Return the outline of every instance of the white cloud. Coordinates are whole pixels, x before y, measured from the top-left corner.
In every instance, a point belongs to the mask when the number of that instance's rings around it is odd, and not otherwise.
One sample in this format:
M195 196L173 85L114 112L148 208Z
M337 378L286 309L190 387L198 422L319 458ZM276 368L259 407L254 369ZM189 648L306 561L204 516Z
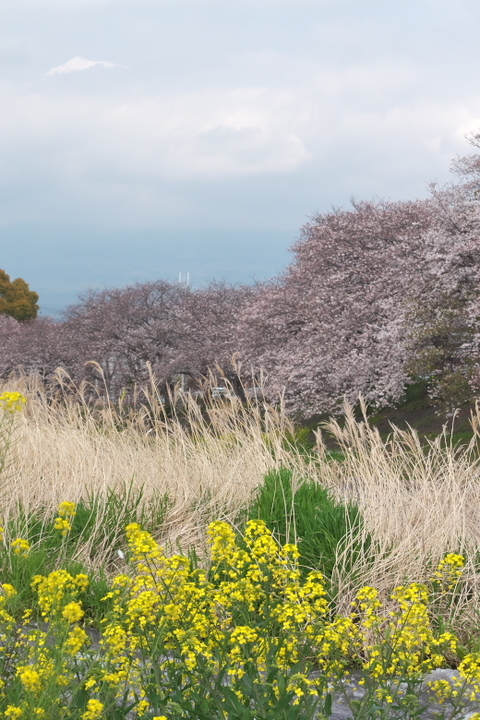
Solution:
M402 95L405 87L415 87L413 67L393 64L380 68L360 66L325 70L313 64L300 73L306 79L287 89L254 86L205 88L194 91L161 90L136 94L81 92L42 86L37 92L8 83L0 84L0 106L9 107L9 113L0 116L0 180L16 178L21 185L27 163L29 177L35 176L39 188L45 188L45 177L60 188L62 194L79 202L82 195L127 192L128 198L119 202L122 211L140 194L148 193L156 183L186 183L296 174L299 170L312 173L314 187L325 182L324 191L329 203L353 193L357 196L414 194L418 188L408 189L413 177L420 178L420 191L433 174L448 172L449 159L458 152L469 152L462 135L477 127L480 110L480 93L472 94L467 105L454 97L437 98ZM158 200L151 200L151 212L157 213Z
M236 178L294 172L311 159L303 140L308 124L308 105L291 93L254 87L181 93L167 93L129 98L107 95L47 92L19 92L15 86L0 83L0 106L9 106L10 114L0 117L0 182L9 172L1 165L17 162L27 154L31 167L34 158L41 156L42 173L63 178L61 182L95 182L94 178L102 178L100 183L121 181L130 185L167 178L181 180ZM46 166L43 153L48 146Z
M98 65L108 68L111 67L125 67L125 66L106 61L94 61L78 56L73 58L64 64L51 69L45 74L48 76L59 74L66 74L85 70Z

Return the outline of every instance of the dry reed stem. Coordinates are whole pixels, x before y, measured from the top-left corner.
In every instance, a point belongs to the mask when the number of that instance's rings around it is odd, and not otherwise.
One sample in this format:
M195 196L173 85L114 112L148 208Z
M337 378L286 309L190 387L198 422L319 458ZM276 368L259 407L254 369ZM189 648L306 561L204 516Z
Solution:
M366 421L366 409L363 403L364 422L357 422L351 407L345 405L345 421L342 428L335 419L326 423L324 428L335 437L345 455L344 462L322 463L322 481L332 489L337 498L357 501L365 521L365 533L371 533L377 546L375 553L358 561L357 578L348 577L342 571L342 557L338 558L336 576L345 610L352 601L360 585L373 585L386 597L393 587L413 581L426 582L441 559L449 552L465 554L469 559L465 573L471 593L468 598L466 593L450 611L459 618L479 609L480 574L472 561L480 549L480 461L476 452L479 422L478 409L472 423L476 434L467 448L455 448L448 441L448 429L426 448L421 446L418 435L414 429L403 431L393 426L389 439L383 442L376 428L370 427ZM325 457L325 446L320 431L317 435L319 457Z
M244 407L239 401L223 402L210 406L207 420L192 397L183 398L182 413L167 421L160 408L142 407L122 419L111 404L101 408L90 407L81 394L69 401L64 394L59 400L48 397L45 387L38 379L24 377L5 384L5 388L22 391L28 398L27 411L20 417L6 493L0 500L0 514L5 519L19 501L27 510L40 507L51 513L62 500L77 502L88 495L106 497L109 490L124 493L126 485L143 489L145 504L167 493L172 503L167 519L168 539L171 543L185 546L202 541L206 523L215 518L232 518L245 506L252 492L261 482L266 473L285 464L293 467L297 476L308 474L307 463L299 456L295 458L282 444L287 419L270 408Z
M447 610L459 626L470 626L478 621L480 576L473 561L480 548L480 469L476 449L480 434L480 412L471 417L475 435L469 447L459 450L447 442L448 433L423 448L414 429L403 431L393 427L388 441L383 441L376 429L355 420L352 409L346 405L343 427L334 419L324 425L343 449L344 462L330 459L319 431L317 435L317 456L313 462L285 447L284 432L292 429L282 410L251 405L246 407L236 400L211 405L206 419L192 398L182 397L183 411L167 422L154 387L144 392L144 405L128 412L110 404L98 409L87 403L81 387L71 399L62 391L59 399L49 398L42 383L34 378L18 378L0 388L21 391L30 399L21 421L5 493L0 500L1 517L7 516L19 500L27 509L42 506L49 513L63 500L78 501L89 493L105 498L109 490L124 494L126 485L143 489L145 504L167 493L172 501L162 542L184 548L193 545L202 553L206 524L213 519L233 519L269 471L285 466L293 471L295 484L303 478L313 479L330 488L338 499L357 501L365 521L364 533L373 536L376 550L358 558L354 574L346 569L348 546L356 540L349 536L337 559L333 578L339 590L339 612L349 612L351 603L362 584L376 586L385 599L394 586L414 581L425 582L440 559L448 552L464 553L469 557L466 570L467 586L455 607Z

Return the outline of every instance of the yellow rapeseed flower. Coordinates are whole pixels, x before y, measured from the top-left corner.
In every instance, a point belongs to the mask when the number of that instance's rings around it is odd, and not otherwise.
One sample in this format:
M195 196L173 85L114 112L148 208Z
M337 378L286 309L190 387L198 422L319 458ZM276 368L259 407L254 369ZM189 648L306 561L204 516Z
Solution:
M76 512L76 503L67 501L64 501L59 504L58 509L59 516L63 518L73 518Z
M307 694L313 696L318 696L317 690L315 687L315 683L302 673L296 673L289 678L287 687L287 691L296 693L292 704L297 706L300 702L302 697Z
M435 681L429 681L427 684L428 686L435 695L436 702L443 704L446 700L450 700L453 696L454 690L454 686L447 680L437 680Z
M71 529L71 523L66 519L62 517L57 517L54 523L54 527L56 530L60 530L63 537L67 536Z
M73 577L73 581L77 588L81 591L85 591L89 585L89 580L88 576L84 573L78 573L77 575Z
M458 668L460 675L464 678L469 681L480 681L480 653L472 653L465 656Z
M0 395L0 408L6 412L13 413L22 411L27 401L25 397L19 392L5 392Z
M142 530L140 525L136 523L131 523L126 528L127 540L133 555L133 559L137 564L137 569L139 563L146 559L151 561L160 559L162 556L162 550L152 536L147 532Z
M454 553L449 553L440 561L434 574L434 580L439 580L442 584L447 586L449 590L453 589L456 583L461 576L463 572L465 564L465 557L462 555Z
M65 606L62 612L62 616L71 623L77 622L84 616L84 612L79 602L72 601Z
M30 549L30 543L26 540L22 538L18 538L11 542L11 546L15 554L25 557L28 556Z
M287 674L303 656L311 658L329 681L343 677L354 661L375 679L398 677L417 678L444 663L446 653L455 653L457 640L452 633L439 634L430 620L428 587L417 583L396 588L390 597L395 603L386 610L375 587L365 587L360 590L349 615L331 617L324 577L316 570L305 576L300 571L298 550L295 545L279 545L264 522L251 521L241 540L228 522L213 522L208 529L211 551L209 570L195 569L185 556L167 557L152 536L134 522L126 528L134 568L131 575L123 574L113 579L105 599L112 600L100 642L106 663L96 681L109 685L113 694L123 687L141 685L142 669L135 658L161 645L169 659L161 662L163 670L171 663L190 672L202 667L216 672L223 667L235 694L244 702L239 684L250 666L258 668L259 677L266 677L272 664ZM318 691L306 673L290 676L288 690L294 693L294 702L299 705ZM67 584L57 605L58 612L65 611L64 604L75 598L73 584ZM377 699L390 704L393 696L388 689L378 689ZM476 660L464 664L463 671L470 677L477 672ZM45 586L41 601L48 603L56 588ZM447 555L446 567L460 568L460 559ZM84 714L83 720L95 718L96 707L92 704ZM72 633L70 642L72 654L81 637ZM271 681L274 694L281 690ZM161 714L154 720L167 720Z
M137 716L141 716L144 712L148 710L150 704L148 700L146 699L141 699L137 704L136 708L135 708Z
M31 666L19 666L17 669L17 674L22 684L27 691L35 692L39 692L41 689L41 678L39 672Z
M22 717L23 713L23 711L20 707L11 705L8 705L5 711L4 712L4 717L9 718L13 720L15 720Z
M68 655L75 656L88 641L88 636L86 632L81 628L79 626L75 626L71 631L67 637L64 643L63 648Z
M11 584L7 583L3 583L1 586L2 589L5 597L8 599L13 597L18 594L16 590Z
M61 531L62 536L66 537L71 530L72 525L72 521L76 513L76 503L64 501L58 505L58 512L59 516L55 519L54 528Z
M65 599L70 599L85 589L88 585L88 577L83 573L73 576L65 570L62 569L52 572L47 576L35 575L30 586L38 592L38 601L43 617L48 621L51 615L56 613L63 609L62 606ZM74 612L78 614L76 610Z
M104 706L102 702L96 699L90 699L87 703L87 709L81 716L82 720L96 720L101 717L101 713L103 712Z

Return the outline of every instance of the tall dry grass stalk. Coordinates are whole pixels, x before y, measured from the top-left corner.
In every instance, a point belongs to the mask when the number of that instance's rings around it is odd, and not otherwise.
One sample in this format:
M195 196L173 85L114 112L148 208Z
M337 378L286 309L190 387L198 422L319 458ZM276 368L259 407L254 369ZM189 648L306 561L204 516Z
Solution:
M171 503L167 523L168 537L162 539L184 546L201 541L206 524L212 519L233 518L246 503L253 489L260 484L266 473L283 465L290 466L298 477L308 474L308 463L300 456L286 451L283 439L290 424L282 410L250 404L245 406L237 399L212 401L204 412L190 395L170 399L177 412L168 420L155 385L145 390L135 409L116 404L87 402L87 386L76 389L59 373L56 394L52 395L37 377L19 377L0 386L0 392L4 389L21 391L28 399L27 409L20 421L0 501L0 515L4 520L20 501L27 510L42 506L49 513L63 500L76 502L92 493L102 499L112 490L122 494L127 486L143 490L143 502L147 504L157 497L168 493Z
M392 587L414 581L426 582L439 561L449 552L465 554L467 558L466 574L469 590L451 612L470 622L475 617L478 623L480 575L475 565L480 548L480 407L471 417L474 435L468 446L456 447L452 444L452 427L445 426L442 435L424 445L414 429L401 430L393 426L388 440L383 440L377 429L368 425L365 403L361 402L364 419L358 423L351 408L346 404L344 423L333 419L323 426L336 440L344 454L344 461L327 461L325 445L321 430L317 434L317 446L322 480L338 498L353 500L359 504L365 521L365 533L372 534L377 547L376 552L359 560L357 577L353 578L342 572L342 557L337 558L336 577L346 610L360 584L372 585L387 594Z
M345 457L342 461L332 460L319 430L315 458L308 458L285 445L285 433L294 430L282 409L242 403L236 398L210 403L204 412L191 396L169 398L179 411L167 420L155 383L138 397L134 409L110 402L94 405L86 400L88 388L74 388L59 374L57 394L53 397L36 377L20 377L0 386L0 390L18 390L28 397L27 409L22 417L0 496L0 516L4 520L20 501L27 510L42 507L50 514L63 499L76 502L90 494L104 499L112 489L122 497L127 486L143 490L143 502L147 505L167 493L171 502L161 541L185 549L192 544L202 553L207 522L213 519L233 519L245 505L267 472L284 466L292 470L295 484L303 478L315 480L330 488L338 499L357 501L365 520L364 534L373 536L375 547L357 559L355 571L347 570L349 541L353 545L357 537L348 538L337 559L333 580L338 589L339 611L347 612L360 586L373 585L386 597L393 587L412 581L425 582L440 559L449 551L467 555L465 595L449 610L457 625L478 623L480 580L475 564L480 548L480 464L478 446L480 438L480 408L472 417L474 436L469 446L458 449L450 444L448 428L434 441L423 447L416 432L393 427L387 442L366 421L358 422L347 404L343 424L333 419L324 428L335 437Z

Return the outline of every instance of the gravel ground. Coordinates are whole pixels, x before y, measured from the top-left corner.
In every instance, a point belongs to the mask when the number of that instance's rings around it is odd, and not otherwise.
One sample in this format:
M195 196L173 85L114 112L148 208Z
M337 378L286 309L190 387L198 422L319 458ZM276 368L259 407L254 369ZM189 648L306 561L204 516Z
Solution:
M445 720L469 720L475 713L480 712L480 698L475 701L467 701L462 704L462 710L454 713L452 706L448 701L443 704L439 704L427 684L430 681L447 680L451 685L454 678L459 677L458 671L449 669L438 669L424 677L419 698L425 710L418 716L424 720L437 720L441 718ZM331 720L351 720L355 717L352 713L345 699L337 693L332 704L332 711ZM350 680L346 686L346 691L350 699L360 701L365 697L365 689L357 683L362 674L353 672ZM398 718L405 720L410 720L409 716L392 707L388 716L393 719ZM470 694L467 687L466 697ZM399 689L404 690L401 683ZM372 714L372 718L377 717Z

